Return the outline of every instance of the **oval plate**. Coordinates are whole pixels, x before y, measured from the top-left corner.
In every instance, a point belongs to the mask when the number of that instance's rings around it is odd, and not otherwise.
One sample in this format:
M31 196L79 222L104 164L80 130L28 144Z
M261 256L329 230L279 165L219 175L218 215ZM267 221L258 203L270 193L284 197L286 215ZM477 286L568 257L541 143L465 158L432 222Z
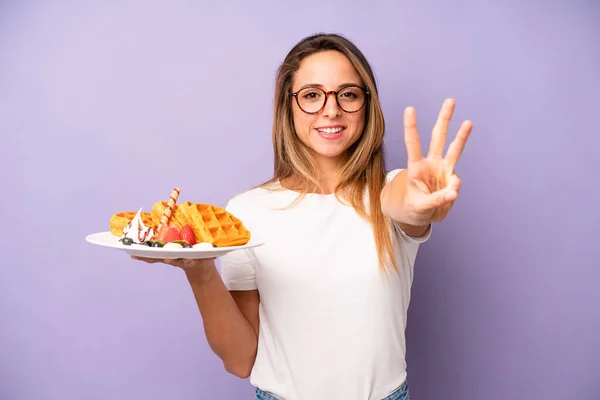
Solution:
M125 245L119 241L119 237L114 235L109 231L105 232L100 232L88 235L85 239L89 243L100 246L118 249L126 252L131 255L139 257L162 259L178 259L182 258L191 259L197 259L214 258L225 255L230 252L253 248L263 245L265 243L254 243L250 242L245 245L224 247L218 247L210 249L190 248L173 249L157 248L139 244Z

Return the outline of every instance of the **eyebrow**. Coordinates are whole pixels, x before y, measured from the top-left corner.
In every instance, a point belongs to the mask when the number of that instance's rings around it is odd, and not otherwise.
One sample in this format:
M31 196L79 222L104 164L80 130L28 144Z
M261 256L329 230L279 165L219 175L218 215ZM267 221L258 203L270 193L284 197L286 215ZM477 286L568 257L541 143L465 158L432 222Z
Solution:
M313 87L323 88L324 87L322 84L314 83L309 83L311 84L306 84L299 88L298 91L308 88ZM340 84L337 89L341 89L350 86L357 86L362 87L362 85L358 83L354 82L349 82L341 84Z

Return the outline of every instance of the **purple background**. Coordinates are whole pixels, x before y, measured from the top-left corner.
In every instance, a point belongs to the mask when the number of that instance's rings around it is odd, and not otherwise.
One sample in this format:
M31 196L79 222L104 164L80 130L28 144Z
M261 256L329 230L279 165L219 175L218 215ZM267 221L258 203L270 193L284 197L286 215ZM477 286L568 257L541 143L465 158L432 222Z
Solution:
M442 100L452 95L458 102L451 136L464 118L473 119L475 129L457 169L464 182L461 197L447 220L435 226L433 238L420 249L409 317L408 339L409 377L413 395L416 400L599 399L600 315L598 221L600 139L599 134L600 8L595 1L433 1L353 3L345 1L243 2L81 2L71 6L26 2L0 4L0 93L2 253L0 288L0 400L250 399L252 391L249 383L227 374L206 343L199 313L184 275L173 267L132 262L125 254L86 244L84 236L107 228L112 213L150 207L179 185L182 200L223 204L230 196L269 177L272 165L270 137L272 93L276 68L292 45L313 31L341 31L362 48L376 71L386 118L389 168L405 166L401 112L409 104L416 107L425 146Z

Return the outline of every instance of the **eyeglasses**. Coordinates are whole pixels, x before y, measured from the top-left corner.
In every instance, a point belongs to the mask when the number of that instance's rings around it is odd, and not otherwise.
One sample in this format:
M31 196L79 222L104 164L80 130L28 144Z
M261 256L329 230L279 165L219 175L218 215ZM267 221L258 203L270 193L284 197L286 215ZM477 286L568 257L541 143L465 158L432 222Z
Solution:
M361 110L366 103L366 99L370 92L359 86L352 86L347 86L338 91L326 91L322 89L313 87L305 88L297 92L291 93L291 96L295 97L297 103L300 109L306 113L313 114L320 112L325 106L328 98L330 94L334 94L338 105L345 113L355 113Z

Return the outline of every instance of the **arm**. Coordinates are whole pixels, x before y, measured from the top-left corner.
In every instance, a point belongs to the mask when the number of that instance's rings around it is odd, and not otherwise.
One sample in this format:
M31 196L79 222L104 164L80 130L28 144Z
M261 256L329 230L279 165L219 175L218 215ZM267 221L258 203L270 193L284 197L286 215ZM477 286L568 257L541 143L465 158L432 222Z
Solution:
M397 223L402 230L409 236L421 236L425 234L432 223L442 221L446 217L457 197L461 185L461 181L454 171L472 129L472 123L468 121L463 122L456 137L450 144L445 157L443 153L448 127L454 110L455 102L452 98L444 102L433 131L428 154L424 158L417 128L416 113L412 107L407 108L404 115L405 141L408 157L408 164L407 168L397 173L395 177L384 186L380 196L382 213Z
M193 267L184 269L202 317L207 340L211 348L222 361L226 370L239 377L244 378L248 377L254 364L258 346L259 306L259 295L257 290L243 291L229 291L223 282L213 260L209 261L203 261L204 265L197 265Z
M417 237L423 236L428 230L431 223L418 224L412 224L408 222L409 220L406 211L405 202L405 198L407 183L407 170L405 169L396 174L396 176L388 183L384 187L381 193L381 207L383 214L390 218L397 223L404 233L410 236Z

